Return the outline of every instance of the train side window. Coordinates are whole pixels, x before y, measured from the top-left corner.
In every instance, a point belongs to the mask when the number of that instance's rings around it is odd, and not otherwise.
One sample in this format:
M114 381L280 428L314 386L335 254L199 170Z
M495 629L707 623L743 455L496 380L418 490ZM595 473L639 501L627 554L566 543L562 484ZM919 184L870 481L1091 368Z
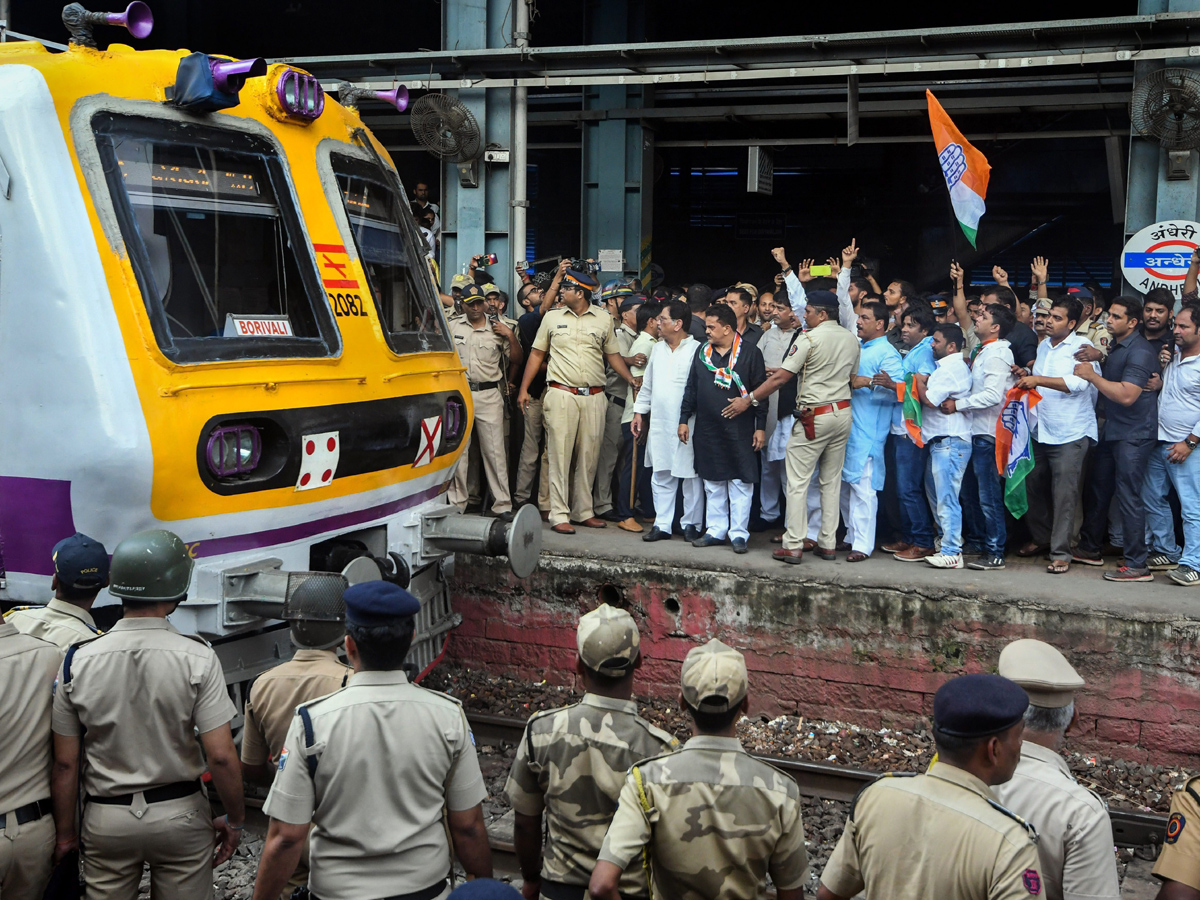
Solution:
M322 291L279 154L269 142L250 134L165 120L100 113L92 121L119 223L159 346L168 359L182 363L252 358L326 357L340 350L340 340Z
M450 350L438 299L435 295L428 267L407 201L397 195L377 166L365 161L334 153L331 162L360 260L364 268L389 347L397 354Z

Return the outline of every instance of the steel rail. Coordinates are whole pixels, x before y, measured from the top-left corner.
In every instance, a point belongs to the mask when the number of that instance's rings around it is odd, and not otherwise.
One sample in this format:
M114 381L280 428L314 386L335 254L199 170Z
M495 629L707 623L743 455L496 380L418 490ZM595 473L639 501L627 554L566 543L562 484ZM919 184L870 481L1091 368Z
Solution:
M883 776L880 772L826 763L805 761L761 754L752 755L790 774L796 781L802 795L838 801L851 801L864 786ZM1167 820L1165 815L1111 808L1109 814L1112 824L1115 844L1120 847L1138 847L1162 844ZM525 728L525 721L511 717L469 712L467 716L476 739L486 743L496 741L515 743L520 740Z

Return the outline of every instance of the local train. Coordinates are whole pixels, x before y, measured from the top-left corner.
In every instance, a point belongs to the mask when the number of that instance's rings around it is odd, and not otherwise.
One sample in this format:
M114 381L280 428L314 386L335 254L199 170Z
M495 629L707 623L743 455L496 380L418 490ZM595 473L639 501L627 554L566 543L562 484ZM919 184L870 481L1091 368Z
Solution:
M348 86L337 103L311 74L291 66L178 51L139 51L121 43L98 49L92 30L122 24L138 38L149 34L150 10L137 1L123 14L93 13L73 3L63 13L73 40L63 53L33 41L0 44L0 604L43 603L50 597L53 544L79 530L114 548L125 536L148 528L166 528L182 536L197 562L190 594L171 619L179 628L211 639L235 685L291 653L286 629L272 616L309 572L344 572L350 580L385 577L407 585L424 603L411 658L423 670L436 660L456 619L447 594L456 548L508 555L519 575L533 570L540 546L540 519L531 507L510 523L461 515L444 496L471 426L472 402L402 182L386 151L363 125Z

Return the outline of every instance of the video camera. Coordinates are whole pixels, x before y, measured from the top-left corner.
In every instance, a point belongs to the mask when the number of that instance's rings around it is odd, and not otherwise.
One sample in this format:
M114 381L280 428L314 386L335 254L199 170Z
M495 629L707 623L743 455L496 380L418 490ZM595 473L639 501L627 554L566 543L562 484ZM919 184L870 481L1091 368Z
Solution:
M600 263L594 260L579 258L571 258L568 263L572 269L594 275L600 271Z

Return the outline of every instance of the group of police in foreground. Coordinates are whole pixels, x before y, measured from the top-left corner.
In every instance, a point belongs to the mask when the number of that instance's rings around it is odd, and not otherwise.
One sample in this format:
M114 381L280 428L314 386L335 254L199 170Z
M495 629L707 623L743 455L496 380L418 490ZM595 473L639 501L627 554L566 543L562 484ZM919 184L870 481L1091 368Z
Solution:
M212 898L213 868L232 857L244 826L243 778L271 786L264 810L271 820L254 888L255 900L301 895L320 900L433 900L451 895L455 857L482 896L493 896L492 863L481 806L487 794L466 716L458 701L408 682L403 667L420 603L401 587L383 581L354 585L344 591L345 625L291 623L297 656L258 678L248 697L240 762L229 727L236 714L212 647L176 631L165 618L186 596L193 564L177 536L161 531L136 534L117 547L110 563L102 545L79 534L55 548L55 597L46 607L14 611L0 630L0 900L39 900L49 880L81 872L89 900L134 900L147 865L153 898ZM750 709L750 681L742 654L716 639L690 650L680 670L681 702L694 734L685 744L639 717L632 690L642 659L637 625L627 611L602 605L579 619L576 672L586 692L578 704L533 715L519 744L506 787L526 900L761 898L771 882L779 900L799 900L809 879L800 794L792 778L744 751L735 725ZM934 698L933 733L938 755L926 773L883 777L860 792L820 882L817 898L1119 898L1111 827L1103 801L1074 781L1061 755L1065 734L1078 719L1073 698L1084 682L1058 650L1026 638L1003 649L996 675L966 675L946 681ZM1160 900L1200 897L1200 779L1175 792L1165 846L1153 871L1164 881ZM125 616L101 636L88 609L106 582ZM207 769L225 812L214 819L201 778ZM343 642L349 667L335 652Z

